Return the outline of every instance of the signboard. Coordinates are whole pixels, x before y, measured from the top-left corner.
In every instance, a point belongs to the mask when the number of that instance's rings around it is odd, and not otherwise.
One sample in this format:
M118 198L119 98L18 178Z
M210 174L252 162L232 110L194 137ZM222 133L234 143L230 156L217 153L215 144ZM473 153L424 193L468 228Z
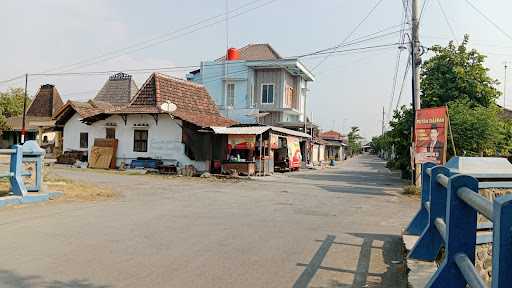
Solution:
M444 164L446 161L447 135L447 112L446 107L437 107L422 109L416 111L415 140L415 153L414 158L416 164L427 162L433 162L437 164Z
M300 147L299 139L295 137L287 137L288 156L289 158L289 168L300 168L302 159Z
M253 150L255 149L255 145L256 137L255 135L228 135L228 150L235 149L246 149Z

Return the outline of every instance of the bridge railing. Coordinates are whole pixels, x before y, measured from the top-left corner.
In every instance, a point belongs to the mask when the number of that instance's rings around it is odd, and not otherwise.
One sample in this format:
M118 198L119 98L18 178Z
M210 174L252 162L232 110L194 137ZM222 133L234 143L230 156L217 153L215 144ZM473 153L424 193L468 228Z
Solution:
M410 258L434 262L442 247L444 247L444 259L441 265L429 281L426 287L466 287L467 283L471 287L486 287L475 268L475 252L477 232L477 212L493 222L492 249L493 253L492 266L492 287L507 287L512 281L512 195L503 196L491 201L479 194L479 183L476 178L466 175L454 175L444 166L433 166L427 162L424 166L423 187L422 191L427 193L428 197L423 197L420 210L407 229L413 231L425 225L420 237L407 256ZM416 219L427 215L425 224L425 218Z
M28 174L23 172L23 153L21 145L15 145L10 149L0 149L0 155L10 155L9 171L0 171L0 178L9 178L11 189L13 194L17 196L25 196L27 193L27 189L23 181L22 176L26 176Z

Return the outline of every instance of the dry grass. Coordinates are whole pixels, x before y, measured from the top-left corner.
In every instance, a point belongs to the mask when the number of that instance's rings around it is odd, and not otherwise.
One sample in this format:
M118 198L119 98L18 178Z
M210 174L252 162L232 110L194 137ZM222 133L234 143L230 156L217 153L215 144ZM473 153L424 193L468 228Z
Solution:
M70 201L95 201L109 199L116 197L118 194L108 188L89 183L85 183L74 181L68 179L45 175L44 182L47 191L56 191L64 193L62 197L57 198L57 200Z
M408 195L419 195L420 193L420 187L413 185L407 185L403 187L403 194Z

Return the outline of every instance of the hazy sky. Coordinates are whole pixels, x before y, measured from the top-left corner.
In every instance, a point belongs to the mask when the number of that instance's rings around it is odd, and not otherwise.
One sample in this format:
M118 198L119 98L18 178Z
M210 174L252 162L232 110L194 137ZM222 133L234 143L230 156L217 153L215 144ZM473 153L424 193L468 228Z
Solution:
M71 0L3 0L0 12L1 41L0 50L0 81L25 73L124 70L146 68L198 65L201 60L209 60L224 54L226 46L226 26L220 17L202 24L205 28L195 26L176 34L168 34L167 40L147 48L124 50L120 57L111 53L101 58L96 57L179 29L226 12L225 0L191 1L147 0L143 1ZM252 7L263 6L229 20L229 46L240 47L250 43L270 43L282 56L292 56L330 47L342 42L378 1L374 0L319 0L315 1L295 0L258 1L250 0L229 0L229 9L235 9L249 3L253 4L232 14L243 12ZM354 125L360 126L364 137L380 134L383 105L387 113L390 106L392 85L397 52L397 46L377 49L334 54L315 70L316 80L310 87L308 114L324 129L346 129ZM489 56L486 63L492 76L502 81L504 73L504 62L512 59L512 40L479 15L463 0L427 0L421 20L422 45L445 44L453 37L439 6L443 7L456 36L460 40L465 33L470 34L472 46ZM56 85L64 99L86 100L92 98L107 78L106 73L101 75L31 76L29 80L29 91L32 95L42 83L52 83ZM351 40L401 23L403 10L402 0L383 0L363 25L352 35ZM512 34L510 15L512 3L504 0L488 1L470 0L505 31ZM398 41L399 34L392 35L341 49L394 43ZM23 87L24 78L0 85L0 91L13 87ZM401 103L410 103L411 96L408 76ZM132 73L139 87L150 73ZM316 57L302 59L312 69L322 58ZM191 69L163 72L182 77ZM82 63L93 65L62 67L93 58L97 60ZM403 54L399 78L403 77L406 53ZM385 30L390 33L400 28ZM512 94L509 101L512 108Z

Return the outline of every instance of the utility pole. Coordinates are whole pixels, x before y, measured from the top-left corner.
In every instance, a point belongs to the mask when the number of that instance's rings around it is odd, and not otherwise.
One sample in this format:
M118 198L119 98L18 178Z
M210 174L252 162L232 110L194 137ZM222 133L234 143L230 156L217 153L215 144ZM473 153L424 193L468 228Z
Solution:
M385 112L384 108L385 109L383 105L382 110L382 131L381 135L383 135L385 131Z
M504 63L504 75L503 92L503 107L505 110L506 106L506 95L507 73L508 64L506 60Z
M24 96L23 109L22 122L21 139L21 143L22 145L25 141L26 127L26 113L27 95L28 77L28 73L26 73L25 76L25 83Z
M420 66L421 62L419 34L419 20L418 16L419 8L419 0L412 0L412 16L411 39L412 67L413 71L412 76L413 102L413 106L414 110L418 110L421 108L420 91Z
M411 46L412 90L413 123L412 124L412 145L411 149L413 153L410 154L415 155L415 146L414 141L415 141L416 111L421 108L420 91L420 71L421 57L419 35L419 2L421 0L411 0L411 11L412 9L411 18L412 25L411 28ZM412 160L412 183L416 185L421 182L421 165L415 163L415 159Z

